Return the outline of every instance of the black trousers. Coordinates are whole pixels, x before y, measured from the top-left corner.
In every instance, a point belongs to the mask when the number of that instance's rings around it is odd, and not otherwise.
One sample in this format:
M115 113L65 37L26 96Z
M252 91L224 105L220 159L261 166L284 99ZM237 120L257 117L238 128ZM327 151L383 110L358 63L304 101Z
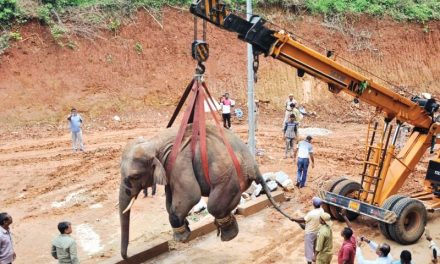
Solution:
M225 128L230 128L231 126L231 114L229 113L225 114L224 112L222 115L223 119L223 123Z

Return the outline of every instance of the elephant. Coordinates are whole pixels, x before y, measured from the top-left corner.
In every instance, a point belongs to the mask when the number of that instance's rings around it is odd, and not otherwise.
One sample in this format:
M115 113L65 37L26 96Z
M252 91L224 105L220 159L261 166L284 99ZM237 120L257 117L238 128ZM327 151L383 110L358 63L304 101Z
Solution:
M193 157L191 146L192 125L190 123L185 132L178 154L172 167L167 175L166 171L168 160L177 132L177 128L168 128L159 134L148 140L140 138L129 142L123 150L120 166L121 179L119 195L119 208L121 231L121 256L126 260L129 237L130 211L132 206L140 191L146 187L151 187L154 183L165 185L166 203L166 208L173 231L173 236L176 241L185 242L189 237L190 231L186 217L193 206L197 204L202 196L208 197L208 212L215 217L215 221L222 241L228 241L234 238L238 233L238 225L234 216L231 212L239 203L242 192L248 188L253 181L262 184L264 190L269 199L278 211L288 217L275 203L253 157L246 144L230 130L216 127L210 124L206 124L206 138L210 185L205 179L201 160L199 142L196 143L195 152ZM244 182L241 189L236 169L221 137L219 129L223 129L225 136L232 148L238 160Z

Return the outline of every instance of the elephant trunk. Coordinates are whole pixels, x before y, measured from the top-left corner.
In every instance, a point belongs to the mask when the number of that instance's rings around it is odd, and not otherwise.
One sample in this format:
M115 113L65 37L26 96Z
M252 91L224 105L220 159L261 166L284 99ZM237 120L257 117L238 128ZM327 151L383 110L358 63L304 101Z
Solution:
M129 205L131 201L131 197L125 193L126 189L125 188L121 186L119 196L119 212L120 216L121 236L121 255L123 259L127 259L127 253L129 238L130 220L130 216L131 210L129 210L124 213L124 209L126 209Z
M289 220L294 221L294 218L290 216L281 209L276 203L271 194L270 190L261 174L261 173L258 172L257 175L257 183L260 183L262 186L269 200L275 208L278 211L284 216L289 219Z

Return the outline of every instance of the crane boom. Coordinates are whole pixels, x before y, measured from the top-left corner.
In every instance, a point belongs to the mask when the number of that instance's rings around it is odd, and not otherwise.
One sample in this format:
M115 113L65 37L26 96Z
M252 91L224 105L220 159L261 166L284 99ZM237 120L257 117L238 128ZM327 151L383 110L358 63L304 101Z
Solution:
M439 106L432 101L424 102L421 108L418 101L413 101L381 85L358 72L350 69L322 54L309 48L295 40L290 34L282 30L276 31L264 26L266 21L260 17L255 15L248 21L231 12L225 4L216 0L199 0L191 5L191 13L229 31L238 33L238 38L253 45L255 53L270 56L298 69L299 76L307 73L329 84L329 90L336 93L342 91L380 110L388 120L396 119L401 123L405 122L427 131L433 123L432 116L434 108Z

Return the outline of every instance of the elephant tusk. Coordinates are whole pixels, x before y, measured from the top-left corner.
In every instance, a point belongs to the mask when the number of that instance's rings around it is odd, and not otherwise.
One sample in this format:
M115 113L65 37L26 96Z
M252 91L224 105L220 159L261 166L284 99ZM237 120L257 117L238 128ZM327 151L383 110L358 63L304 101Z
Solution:
M131 210L131 208L134 203L136 199L136 197L132 197L132 198L129 204L126 209L121 213L124 214L130 210Z

